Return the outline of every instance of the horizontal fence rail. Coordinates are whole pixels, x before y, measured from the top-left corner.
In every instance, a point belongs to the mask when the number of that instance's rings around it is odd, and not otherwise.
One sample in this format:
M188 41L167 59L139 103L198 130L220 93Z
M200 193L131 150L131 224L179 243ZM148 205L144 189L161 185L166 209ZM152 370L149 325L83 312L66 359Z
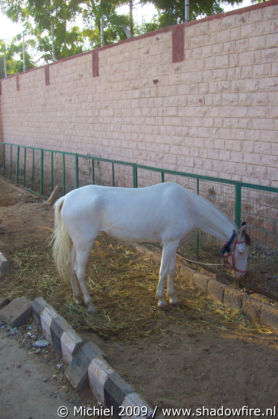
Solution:
M56 185L60 186L63 194L73 189L89 183L105 185L129 187L140 187L161 182L176 182L211 201L221 210L234 220L239 227L242 220L246 221L253 241L265 248L278 249L278 188L246 183L228 179L224 179L148 166L124 161L114 160L94 156L56 150L52 150L9 143L0 143L1 158L0 162L2 174L17 184L45 196L50 194ZM197 232L196 239L197 257L199 250L199 235Z

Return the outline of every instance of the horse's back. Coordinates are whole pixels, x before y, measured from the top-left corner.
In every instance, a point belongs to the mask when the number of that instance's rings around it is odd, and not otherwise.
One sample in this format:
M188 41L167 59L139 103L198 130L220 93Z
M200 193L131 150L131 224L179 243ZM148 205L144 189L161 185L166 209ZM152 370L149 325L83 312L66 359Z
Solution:
M72 191L65 196L62 218L73 230L72 224L76 225L75 229L82 230L84 235L94 235L96 231L101 231L124 240L137 241L161 241L165 235L178 234L185 228L186 210L190 208L186 194L186 190L182 187L174 183L163 183L141 188L123 188L94 185L88 185Z
M168 217L174 212L178 211L179 209L184 210L185 203L189 201L191 192L179 185L174 183L162 183L140 188L135 188L113 187L97 185L87 185L74 190L65 195L63 207L63 217L77 217L80 219L81 214L92 214L98 211L103 213L107 212L117 214L125 213L136 217L143 213L151 217L155 214L165 215Z
M112 188L102 194L102 200L101 231L124 240L140 242L143 241L163 241L164 234L168 230L173 232L176 226L178 232L182 217L184 218L184 203L180 201L181 194L185 190L180 186L175 184L165 183L142 188Z
M169 194L181 194L186 191L183 187L175 183L161 183L145 187L137 188L115 187L96 185L87 185L73 190L65 195L65 202L71 201L71 203L78 201L78 205L81 206L84 204L90 205L91 202L97 199L114 199L119 200L123 199L146 200L152 201L159 198L164 199L166 194L169 199Z

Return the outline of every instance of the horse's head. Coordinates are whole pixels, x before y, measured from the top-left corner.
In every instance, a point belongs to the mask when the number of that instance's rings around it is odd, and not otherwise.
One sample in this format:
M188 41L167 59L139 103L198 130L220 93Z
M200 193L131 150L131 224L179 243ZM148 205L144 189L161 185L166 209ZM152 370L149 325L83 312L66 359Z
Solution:
M232 236L228 242L223 246L222 253L225 259L225 261L229 263L232 267L233 272L233 276L238 279L242 277L247 273L248 253L250 243L250 239L246 231L247 226L245 222L243 222L240 229L237 233L234 231Z

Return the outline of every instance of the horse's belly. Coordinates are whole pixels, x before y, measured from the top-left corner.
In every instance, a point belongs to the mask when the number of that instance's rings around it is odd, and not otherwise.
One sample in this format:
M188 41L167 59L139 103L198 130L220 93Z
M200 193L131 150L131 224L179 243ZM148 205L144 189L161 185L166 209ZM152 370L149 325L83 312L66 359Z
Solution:
M124 241L135 242L139 243L142 242L157 242L161 240L161 232L156 231L152 229L145 230L145 229L130 228L126 228L116 227L110 228L107 226L100 230L111 236L119 239Z

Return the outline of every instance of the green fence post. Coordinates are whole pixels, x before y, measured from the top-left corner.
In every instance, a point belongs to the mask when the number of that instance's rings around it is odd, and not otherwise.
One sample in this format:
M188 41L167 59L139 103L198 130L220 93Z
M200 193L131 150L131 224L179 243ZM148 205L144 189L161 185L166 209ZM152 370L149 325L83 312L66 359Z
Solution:
M112 185L114 188L115 184L115 175L114 162L112 162Z
M133 187L136 188L138 187L138 179L137 164L133 164Z
M65 153L63 153L62 157L63 155L63 195L65 195L66 191L66 179L65 164Z
M53 191L54 187L54 154L52 150L51 152L51 191Z
M161 173L161 182L164 183L165 181L165 174L163 170Z
M235 186L235 222L238 227L242 226L241 225L241 200L242 194L241 196L242 188L240 183L237 183Z
M12 151L13 147L14 146L10 145L10 171L9 175L10 179L12 175Z
M199 257L199 231L196 231L196 258L198 261ZM196 192L198 196L199 194L199 182L200 180L197 176L196 183Z
M3 144L3 172L5 177L6 173L6 148L5 146L7 145Z
M26 147L24 147L24 155L23 170L23 184L25 188L26 186Z
M32 150L32 187L34 183L35 165L35 151L33 147Z
M16 165L16 184L18 184L19 174L19 162L20 150L20 146L17 146L17 150Z
M92 170L91 175L92 179L92 183L95 184L95 162L93 158L91 161Z
M40 193L42 196L43 192L43 176L44 172L43 168L44 162L44 156L43 149L41 149L40 152Z
M79 186L79 167L78 154L75 154L75 188L78 188Z

